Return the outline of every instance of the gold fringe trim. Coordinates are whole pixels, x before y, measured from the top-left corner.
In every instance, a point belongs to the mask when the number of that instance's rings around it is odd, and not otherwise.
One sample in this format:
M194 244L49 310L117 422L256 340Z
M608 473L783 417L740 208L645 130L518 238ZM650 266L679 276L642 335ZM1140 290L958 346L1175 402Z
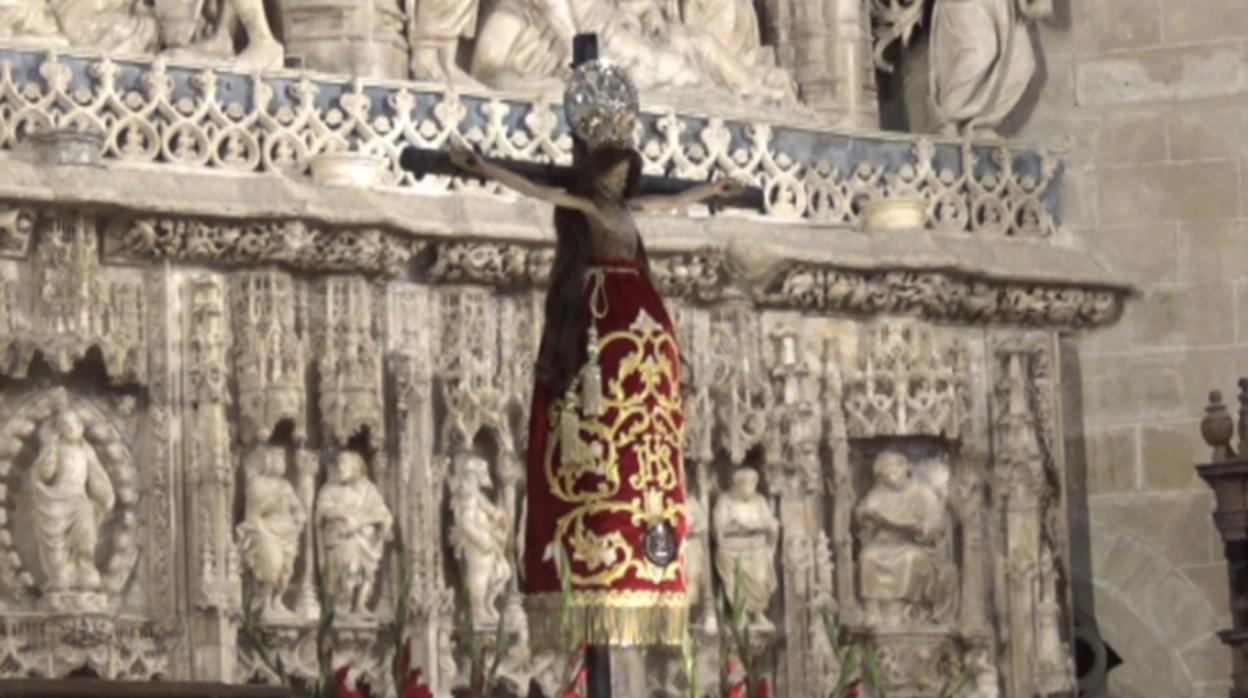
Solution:
M582 639L589 644L601 646L679 646L685 637L689 613L686 594L636 591L614 592L572 592L570 607L574 624L583 634ZM536 651L557 652L563 649L561 614L561 596L555 592L529 596L527 600L530 642Z

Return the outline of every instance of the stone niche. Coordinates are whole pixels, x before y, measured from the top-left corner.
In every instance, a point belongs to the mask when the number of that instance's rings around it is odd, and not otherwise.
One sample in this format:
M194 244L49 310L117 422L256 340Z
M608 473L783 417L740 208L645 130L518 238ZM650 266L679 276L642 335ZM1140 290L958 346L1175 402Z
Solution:
M492 186L435 175L417 180L397 166L405 144L437 149L459 140L514 161L569 163L572 144L557 108L541 99L304 73L223 71L137 58L0 45L0 671L3 677L61 677L84 669L107 678L248 682L275 678L239 636L244 590L256 606L258 628L294 676L315 675L316 566L323 565L336 606L335 658L378 686L387 685L400 560L413 576L408 624L416 659L441 697L463 676L464 660L453 653L453 581L462 562L483 638L505 617L516 641L501 667L506 682L525 686L551 663L529 652L527 615L518 593L527 414L545 283L552 259L550 211ZM764 191L759 207L639 220L680 335L692 528L688 554L700 686L716 690L720 633L709 605L737 562L747 569L745 601L776 696L822 697L838 669L822 627L825 610L852 636L875 643L893 696L935 696L940 684L973 662L976 696L1059 696L1072 690L1070 577L1057 344L1059 335L1113 323L1129 291L1060 229L1061 164L1044 152L912 137L848 136L817 126L696 115L648 106L638 144L647 172L690 180L735 176ZM923 203L921 228L888 232L861 231L863 205L897 195ZM325 186L310 175L344 152L376 167L368 187ZM806 33L755 57L762 62L811 61L818 48ZM655 693L678 696L683 682L677 656L654 656ZM93 131L100 140L74 158L51 152L64 130ZM397 18L387 15L387 51L402 53ZM187 6L156 2L190 26ZM22 16L29 33L40 27L37 7ZM202 49L188 29L178 41ZM243 20L248 3L228 2Z

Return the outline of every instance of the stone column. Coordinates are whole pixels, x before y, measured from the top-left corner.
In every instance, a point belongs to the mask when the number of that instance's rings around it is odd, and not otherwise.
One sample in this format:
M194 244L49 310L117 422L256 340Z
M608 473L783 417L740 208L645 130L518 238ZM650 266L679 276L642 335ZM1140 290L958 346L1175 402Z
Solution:
M296 468L298 477L296 490L307 514L307 522L304 533L304 565L302 578L299 584L295 611L298 616L306 620L314 620L319 616L320 608L317 596L317 567L315 551L315 517L314 512L315 490L315 480L319 467L318 454L314 451L300 449L296 453Z

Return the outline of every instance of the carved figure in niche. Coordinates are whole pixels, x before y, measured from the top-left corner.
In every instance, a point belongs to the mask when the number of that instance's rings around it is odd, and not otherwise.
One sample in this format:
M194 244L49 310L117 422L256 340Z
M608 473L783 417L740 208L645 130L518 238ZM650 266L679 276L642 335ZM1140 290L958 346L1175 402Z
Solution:
M61 30L47 0L7 0L0 4L0 39L24 39L43 45L60 46L68 43Z
M740 57L700 27L684 25L666 13L655 0L635 0L621 4L604 0L550 0L539 5L526 4L535 0L504 0L485 20L473 61L473 73L494 87L515 87L517 78L530 86L558 78L566 68L572 37L577 33L597 33L605 56L621 65L643 89L659 88L716 87L727 89L742 97L789 103L797 98L792 77L776 67L750 64L751 56ZM503 77L513 84L495 82Z
M239 71L253 72L280 69L283 65L285 54L283 46L273 35L264 10L263 0L217 0L218 6L213 14L211 31L208 37L190 46L170 50L166 54L171 58L178 59L231 61L231 66ZM247 35L247 46L235 57L233 36L240 27ZM204 0L193 3L192 17L198 17L204 9Z
M51 6L63 34L73 46L97 49L112 54L132 54L153 53L159 48L159 29L155 15L150 5L132 0L51 0Z
M354 614L365 614L385 545L392 537L393 517L376 485L368 479L364 460L357 452L343 451L338 454L330 481L322 487L316 499L315 518L336 604Z
M933 13L931 36L930 83L931 100L936 118L949 135L964 130L994 137L994 130L1017 106L1036 71L1035 50L1027 22L1052 17L1052 0L937 0Z
M467 585L476 621L488 625L496 625L501 618L496 603L512 574L506 551L509 528L507 518L503 509L490 500L486 492L492 485L487 462L478 456L468 456L463 460L461 474L451 503L455 522L450 537L456 556L463 562Z
M933 487L911 478L907 458L897 451L884 451L876 457L873 468L874 484L854 513L862 546L859 562L859 590L869 623L896 626L912 621L939 621L948 618L956 601L956 572L944 558L941 547L949 528L944 500Z
M65 409L43 424L40 430L40 449L33 464L32 483L33 509L40 564L47 579L46 592L93 591L100 589L101 579L94 558L100 527L115 506L115 493L110 479L92 445L85 440L83 420L71 409Z
M268 616L290 615L291 611L282 601L282 597L292 578L301 536L306 520L306 512L293 486L285 477L285 453L278 447L261 446L248 453L245 464L245 515L237 530L244 561L258 588L258 595L263 601L262 612Z
M713 526L716 545L716 567L730 599L735 592L732 588L737 570L740 566L743 602L753 625L763 630L771 630L775 628L765 614L778 587L774 561L778 544L780 525L765 497L758 492L759 474L751 468L739 468L733 473L731 489L719 497L714 508Z
M456 56L460 40L472 39L477 26L479 0L416 0L416 15L413 29L411 67L415 79L450 83L460 86L472 87L480 84L456 65Z

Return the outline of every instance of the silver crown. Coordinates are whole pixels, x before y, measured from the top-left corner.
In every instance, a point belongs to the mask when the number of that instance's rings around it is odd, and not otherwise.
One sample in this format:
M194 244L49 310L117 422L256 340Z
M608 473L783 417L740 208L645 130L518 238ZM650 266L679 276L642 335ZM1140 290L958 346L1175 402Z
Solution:
M629 148L633 146L634 133L639 116L639 103L636 87L622 68L604 59L597 59L583 64L574 70L564 93L565 115L573 133L587 144L591 149L609 146Z

